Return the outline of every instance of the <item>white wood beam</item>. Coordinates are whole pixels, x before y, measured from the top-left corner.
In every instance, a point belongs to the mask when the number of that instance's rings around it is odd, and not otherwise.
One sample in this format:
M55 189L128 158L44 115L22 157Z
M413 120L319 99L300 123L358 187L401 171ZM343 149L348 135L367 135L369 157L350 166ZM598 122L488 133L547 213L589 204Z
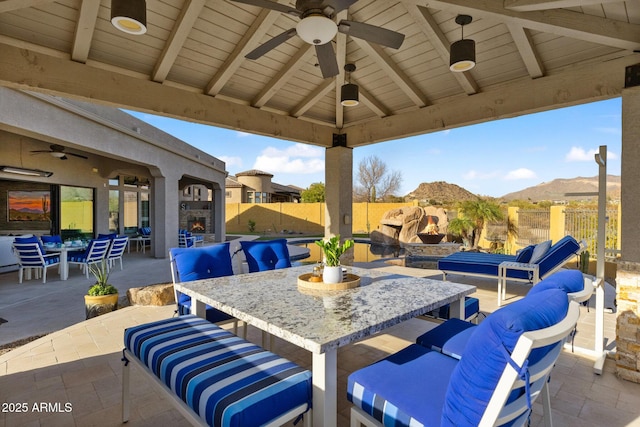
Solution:
M363 87L359 84L359 97L360 103L367 107L371 110L379 117L383 117L391 115L391 113L387 107ZM353 81L353 83L357 84L357 81Z
M309 59L313 51L313 46L305 43L283 68L281 69L261 91L252 102L252 106L259 108L265 105L289 80L299 69L303 63Z
M346 48L347 40L346 34L338 32L336 36L336 59L338 64L339 74L335 79L336 80L335 91L335 124L336 128L341 129L344 125L345 108L341 103L341 89L345 82L345 72L344 67L347 62L346 54L347 54ZM348 10L343 10L337 14L335 20L337 22L348 19Z
M533 78L537 78L543 76L545 72L543 64L536 51L530 34L528 30L520 26L513 24L506 24L511 34L515 44L528 71L529 75Z
M280 12L263 9L231 53L223 65L208 84L204 92L207 94L214 96L218 94L241 65L243 61L247 60L244 56L256 47L281 14Z
M25 8L43 5L49 3L53 3L55 0L4 0L0 2L0 13L8 12Z
M583 6L601 4L620 2L622 0L504 0L504 8L516 11L530 11L563 8L579 7Z
M166 78L177 57L202 10L207 0L186 0L183 6L170 35L151 75L152 80L158 82L163 82Z
M118 108L126 108L179 119L248 132L327 147L332 145L332 134L337 131L334 127L305 122L290 116L278 114L196 93L170 86L94 67L28 50L0 44L0 85L18 89L45 93L108 105Z
M96 21L98 18L98 12L100 9L100 0L84 0L80 8L80 16L78 16L78 22L76 25L76 31L73 37L73 45L71 49L71 59L80 62L87 62L87 58L89 58L89 49L91 49L91 42L93 39L93 32L96 27Z
M428 100L421 91L411 80L383 50L380 46L368 43L367 41L357 38L352 38L367 55L371 57L402 91L419 107L423 107L429 104Z
M520 12L504 9L502 0L427 0L427 7L439 10L444 10L454 13L462 13L477 17L487 18L495 21L514 24L525 28L559 35L626 50L640 49L640 26L563 9L540 11Z
M450 48L450 43L429 11L424 7L408 4L404 1L407 10L421 30L429 39L434 48L446 64L449 64ZM479 89L478 85L470 72L456 73L452 73L464 91L469 95L477 93Z
M564 72L533 80L523 79L507 85L497 85L492 88L484 88L482 92L472 96L462 98L458 97L447 102L357 125L345 127L343 131L347 136L350 147L354 147L411 136L429 133L499 119L517 116L616 97L621 95L624 85L624 68L638 62L633 55L610 61L578 68L573 67Z
M318 86L298 105L290 111L290 115L294 117L300 117L304 115L312 106L318 102L332 90L336 85L337 80L333 79L324 79L322 84Z

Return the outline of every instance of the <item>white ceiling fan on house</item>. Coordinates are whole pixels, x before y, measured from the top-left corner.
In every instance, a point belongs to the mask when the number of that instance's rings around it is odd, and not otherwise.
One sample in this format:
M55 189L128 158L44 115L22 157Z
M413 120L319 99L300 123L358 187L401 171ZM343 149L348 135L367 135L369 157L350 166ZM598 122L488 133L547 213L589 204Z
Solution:
M34 154L49 153L53 157L57 158L61 160L66 160L69 158L66 156L72 156L84 159L88 159L88 157L83 155L69 152L66 152L64 146L56 144L51 144L49 150L32 150L31 153Z
M295 8L268 0L231 0L236 2L260 7L286 13L301 19L295 28L290 29L274 37L247 54L246 58L256 60L292 37L297 35L307 43L315 46L316 54L321 71L324 78L329 78L339 74L339 68L331 42L338 32L374 43L397 49L402 45L405 36L400 33L376 26L359 22L347 20L335 21L336 14L354 4L357 0L297 0Z

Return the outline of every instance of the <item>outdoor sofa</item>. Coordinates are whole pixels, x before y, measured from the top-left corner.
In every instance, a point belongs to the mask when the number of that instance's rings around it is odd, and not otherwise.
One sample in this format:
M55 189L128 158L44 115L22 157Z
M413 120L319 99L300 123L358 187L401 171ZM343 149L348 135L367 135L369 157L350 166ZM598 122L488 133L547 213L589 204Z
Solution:
M586 242L579 243L571 236L565 236L553 245L548 241L526 247L516 255L491 254L478 252L457 252L438 261L438 268L443 274L443 280L447 281L447 276L453 274L492 278L498 278L498 305L500 306L506 295L506 281L509 280L534 284L560 269L565 263L583 251L586 247Z

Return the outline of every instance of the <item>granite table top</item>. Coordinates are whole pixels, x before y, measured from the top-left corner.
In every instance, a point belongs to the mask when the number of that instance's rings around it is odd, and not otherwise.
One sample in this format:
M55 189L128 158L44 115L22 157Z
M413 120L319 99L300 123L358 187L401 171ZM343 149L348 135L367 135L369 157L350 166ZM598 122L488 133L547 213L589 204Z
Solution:
M297 280L300 275L311 272L313 265L289 268L180 283L175 285L177 290L269 333L315 353L322 353L365 338L396 324L463 298L476 291L474 286L431 279L406 276L375 270L347 267L347 272L361 277L360 287L346 290L321 292L298 287Z

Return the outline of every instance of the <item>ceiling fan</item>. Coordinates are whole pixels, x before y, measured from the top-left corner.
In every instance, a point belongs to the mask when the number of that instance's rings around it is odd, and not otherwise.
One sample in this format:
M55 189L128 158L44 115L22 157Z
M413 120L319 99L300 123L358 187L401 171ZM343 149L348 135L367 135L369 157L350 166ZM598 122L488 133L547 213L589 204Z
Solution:
M68 159L67 155L73 156L84 159L88 159L88 157L83 155L67 152L64 151L65 147L61 145L55 144L50 145L50 150L34 150L30 152L33 154L48 153L52 156L57 158L61 160L66 160Z
M236 2L260 7L286 13L301 19L295 27L280 34L248 53L245 57L253 60L257 59L294 36L297 35L307 43L315 46L318 61L323 77L327 78L339 75L339 68L331 42L334 37L338 32L362 39L370 42L397 49L402 45L405 36L400 33L369 24L341 19L337 24L334 20L336 14L348 8L358 0L297 0L295 8L268 0L231 0Z

